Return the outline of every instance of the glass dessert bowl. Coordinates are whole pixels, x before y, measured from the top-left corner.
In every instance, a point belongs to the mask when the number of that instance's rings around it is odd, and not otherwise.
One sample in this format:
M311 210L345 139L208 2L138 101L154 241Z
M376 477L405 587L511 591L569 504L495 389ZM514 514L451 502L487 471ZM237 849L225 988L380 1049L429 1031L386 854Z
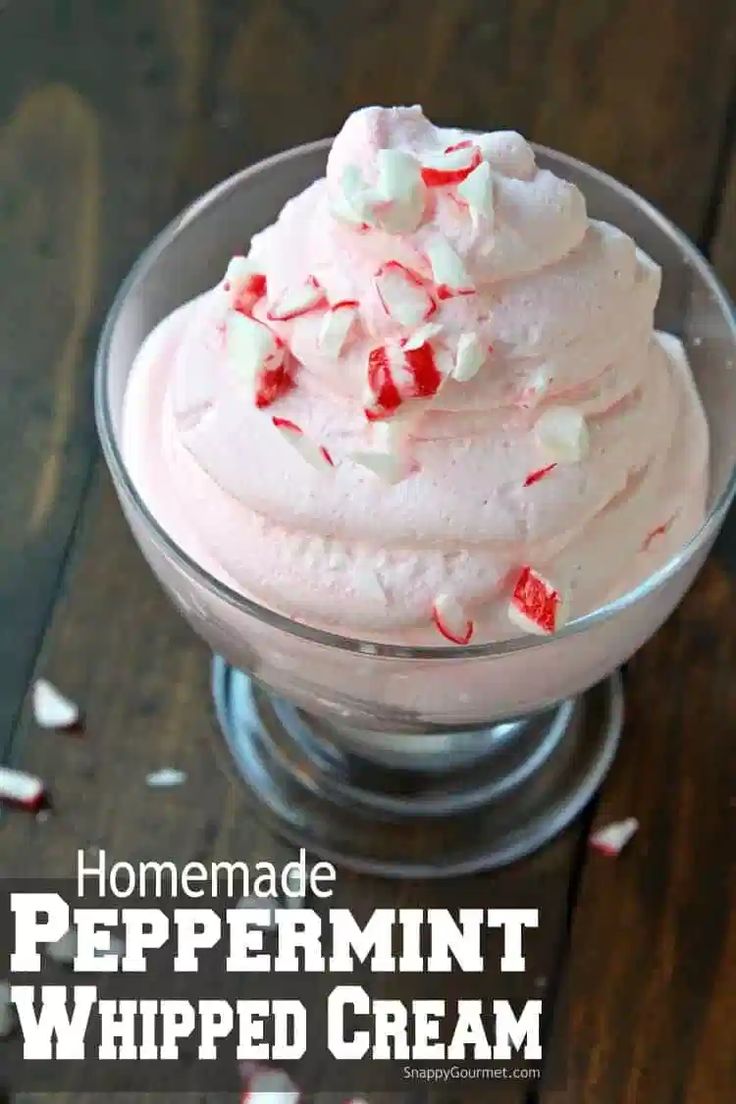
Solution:
M736 438L731 427L736 405L736 325L733 310L710 268L686 238L651 206L611 178L560 153L537 147L537 162L580 187L591 215L623 229L662 267L662 289L656 310L656 327L678 336L686 349L710 427L710 486L705 520L691 539L635 589L545 636L523 636L494 642L411 647L340 635L286 617L232 589L181 548L144 502L129 472L121 445L123 401L132 364L145 338L164 317L219 279L233 252L234 226L241 241L273 222L286 201L324 174L330 142L322 141L288 151L241 172L199 199L168 227L143 254L120 291L103 332L96 368L96 413L102 445L125 515L146 559L176 606L214 651L213 688L219 724L237 768L279 831L315 852L360 869L391 875L440 876L496 866L528 853L566 826L596 791L613 757L622 726L622 692L616 670L645 642L673 610L693 580L722 523L735 489Z

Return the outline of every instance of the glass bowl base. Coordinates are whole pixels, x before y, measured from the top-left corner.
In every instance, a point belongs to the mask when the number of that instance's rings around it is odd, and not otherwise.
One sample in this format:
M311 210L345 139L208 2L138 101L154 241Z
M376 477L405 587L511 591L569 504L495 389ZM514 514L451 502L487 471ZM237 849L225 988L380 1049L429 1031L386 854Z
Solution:
M249 676L215 656L213 663L213 694L220 727L237 771L267 812L274 831L319 856L353 869L390 877L442 877L495 868L532 853L567 826L596 792L613 760L622 727L623 693L618 672L577 698L528 716L459 731L400 734L365 732L319 718L272 694Z

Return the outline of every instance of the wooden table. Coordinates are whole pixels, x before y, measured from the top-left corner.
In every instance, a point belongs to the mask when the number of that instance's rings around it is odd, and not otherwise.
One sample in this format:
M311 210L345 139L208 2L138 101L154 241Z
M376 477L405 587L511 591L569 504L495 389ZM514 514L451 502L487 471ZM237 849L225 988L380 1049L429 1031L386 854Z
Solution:
M235 781L217 768L206 653L159 591L127 532L98 454L91 416L91 366L101 320L120 279L146 241L183 203L234 169L282 147L334 132L348 111L366 102L422 102L430 117L486 128L512 124L531 137L600 165L655 202L709 252L725 280L736 290L736 170L733 103L736 19L728 0L515 0L393 0L6 0L0 6L0 217L2 393L0 428L2 507L0 595L0 750L51 781L58 808L52 826L15 814L0 827L2 872L69 873L76 847L96 843L121 858L235 858L279 853ZM732 527L676 615L631 662L627 680L628 711L623 749L594 810L530 861L486 878L497 900L520 877L545 877L564 917L543 984L554 1007L547 1056L569 1066L565 1094L546 1086L508 1099L605 1104L713 1104L736 1096L736 688L736 560ZM89 737L75 742L35 731L27 704L27 687L37 674L47 675L85 706ZM639 817L641 834L617 864L592 856L582 845L590 824L626 815ZM155 800L142 782L147 770L172 762L189 773L189 785ZM346 892L395 903L423 890L345 878Z

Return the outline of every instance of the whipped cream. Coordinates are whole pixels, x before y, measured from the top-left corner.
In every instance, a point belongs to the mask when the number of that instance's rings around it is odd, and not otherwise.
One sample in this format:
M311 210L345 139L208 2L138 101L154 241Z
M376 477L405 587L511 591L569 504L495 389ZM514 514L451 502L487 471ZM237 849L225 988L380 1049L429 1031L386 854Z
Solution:
M150 509L182 547L228 585L294 619L354 636L410 643L476 642L559 628L562 619L586 613L640 582L687 540L704 518L707 483L708 429L681 343L652 327L661 273L620 229L588 218L583 196L574 185L537 166L531 146L514 131L479 135L433 126L418 108L368 108L352 114L333 144L325 176L287 203L276 222L254 237L247 258L234 258L220 283L164 320L144 344L131 373L125 405L123 451L132 476ZM542 579L549 600L539 617L519 599L527 579Z

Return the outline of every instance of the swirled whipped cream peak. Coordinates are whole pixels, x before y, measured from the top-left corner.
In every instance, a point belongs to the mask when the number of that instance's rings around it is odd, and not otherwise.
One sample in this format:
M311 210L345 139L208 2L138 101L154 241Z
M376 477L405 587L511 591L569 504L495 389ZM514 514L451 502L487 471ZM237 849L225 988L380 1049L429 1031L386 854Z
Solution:
M412 644L477 643L530 632L548 633L637 585L682 546L702 522L706 501L708 437L704 415L680 341L653 329L660 270L622 230L588 217L582 193L538 163L530 145L516 132L475 133L435 127L418 108L367 108L352 114L331 146L326 174L286 204L275 222L253 237L247 255L234 255L219 283L163 321L143 345L130 376L124 418L124 455L146 504L177 542L212 573L245 595L300 622L363 638Z

